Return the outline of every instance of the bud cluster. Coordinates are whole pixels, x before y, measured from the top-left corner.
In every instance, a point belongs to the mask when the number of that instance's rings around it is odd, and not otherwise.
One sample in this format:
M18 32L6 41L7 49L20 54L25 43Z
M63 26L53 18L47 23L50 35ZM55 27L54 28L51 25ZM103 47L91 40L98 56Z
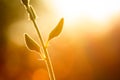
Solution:
M29 4L30 0L21 0L23 4L27 7Z

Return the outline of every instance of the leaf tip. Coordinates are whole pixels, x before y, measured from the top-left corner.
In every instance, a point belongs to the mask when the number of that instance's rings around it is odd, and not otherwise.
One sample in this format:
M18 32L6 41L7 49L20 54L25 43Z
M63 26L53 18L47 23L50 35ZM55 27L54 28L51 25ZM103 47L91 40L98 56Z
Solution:
M55 37L56 37L61 33L63 26L64 22L64 18L61 18L57 25L56 26L51 32L50 34L49 32L49 36L48 41L54 38Z
M62 16L61 20L64 24L64 18Z
M26 33L24 33L25 38L26 38L28 34Z

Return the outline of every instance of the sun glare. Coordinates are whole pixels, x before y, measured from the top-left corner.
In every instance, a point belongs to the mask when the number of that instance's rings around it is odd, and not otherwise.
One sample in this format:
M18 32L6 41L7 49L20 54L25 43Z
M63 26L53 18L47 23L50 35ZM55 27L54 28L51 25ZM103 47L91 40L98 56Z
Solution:
M57 11L58 9L58 13L63 16L63 17L67 19L67 21L71 21L72 22L77 19L78 19L82 16L87 16L95 20L100 20L102 21L107 19L107 17L109 17L113 12L120 11L120 4L119 6L120 0L54 0L54 2L53 2L56 9Z

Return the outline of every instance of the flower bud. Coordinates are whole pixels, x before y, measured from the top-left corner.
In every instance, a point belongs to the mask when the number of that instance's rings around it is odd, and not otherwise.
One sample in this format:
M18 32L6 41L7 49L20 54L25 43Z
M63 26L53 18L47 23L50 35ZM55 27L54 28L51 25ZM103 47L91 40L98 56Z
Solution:
M30 0L21 0L24 5L27 6L29 5Z

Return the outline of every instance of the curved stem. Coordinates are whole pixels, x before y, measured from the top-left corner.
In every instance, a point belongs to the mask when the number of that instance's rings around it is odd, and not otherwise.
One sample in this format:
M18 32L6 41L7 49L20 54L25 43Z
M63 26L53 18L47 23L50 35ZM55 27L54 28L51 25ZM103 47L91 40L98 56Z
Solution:
M33 19L31 19L34 25L40 40L44 51L46 57L45 61L48 71L50 80L55 80L54 71L53 70L53 66L52 66L50 58L45 46L42 38L37 25L36 21Z
M46 56L45 61L48 71L50 80L55 80L55 79L52 63L51 65L51 61L49 55L45 46L41 35L38 28L37 24L35 20L36 16L34 10L31 5L29 5L28 1L22 0L23 4L24 6L25 4L26 9L29 14L30 18L32 21L36 30L39 37L40 41L42 45L43 50L44 50L45 56L45 58Z

